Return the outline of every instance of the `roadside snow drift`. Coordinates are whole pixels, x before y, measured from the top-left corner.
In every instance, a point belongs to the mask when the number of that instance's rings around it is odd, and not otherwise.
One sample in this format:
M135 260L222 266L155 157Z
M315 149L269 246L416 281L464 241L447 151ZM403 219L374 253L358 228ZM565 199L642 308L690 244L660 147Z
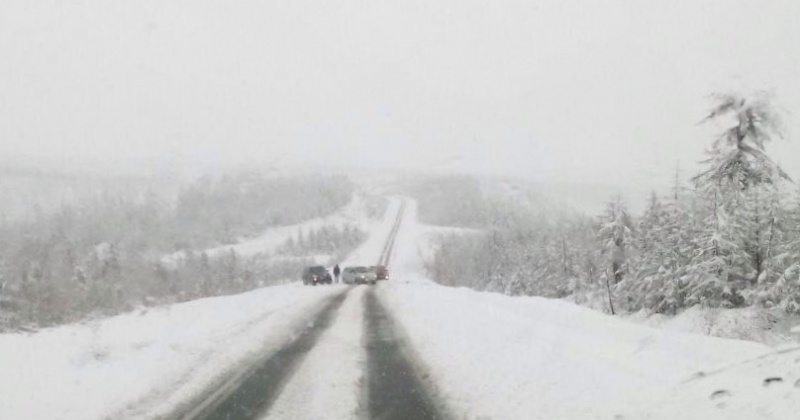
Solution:
M398 252L391 266L393 280L379 285L380 297L389 307L404 330L432 390L450 409L454 417L460 419L638 419L651 415L655 418L726 419L734 416L710 398L713 390L725 384L741 398L741 404L727 403L728 407L750 407L748 418L774 418L756 415L760 409L776 404L783 408L769 411L785 420L800 399L800 388L793 388L798 365L787 366L786 359L775 363L783 368L783 380L765 387L761 382L775 370L765 366L773 358L756 359L770 352L769 347L757 343L722 339L662 330L637 325L564 301L530 297L519 297L438 286L425 278L423 264L430 227L416 225L414 205L407 208L406 225L398 239ZM709 372L720 366L735 366L747 359L761 360L716 374L720 383L701 381L688 385L683 383L699 371ZM794 402L776 400L791 397ZM760 398L770 391L771 398Z
M714 419L737 420L766 419L795 419L800 417L800 348L788 347L771 353L716 369L699 372L672 388L668 392L654 400L640 401L624 419L672 420L677 418L688 419Z
M517 298L462 289L452 289L418 282L407 284L381 284L381 297L392 308L441 396L448 402L458 419L614 418L632 399L654 398L697 372L710 366L733 363L765 353L769 348L758 344L668 332L629 324L599 313L564 302L537 298Z
M127 314L95 322L58 327L29 335L17 334L0 335L0 418L31 420L125 418L153 418L168 412L185 399L204 389L231 369L283 344L304 320L315 313L323 300L343 291L343 287L304 287L298 284L265 288L240 295L205 299Z

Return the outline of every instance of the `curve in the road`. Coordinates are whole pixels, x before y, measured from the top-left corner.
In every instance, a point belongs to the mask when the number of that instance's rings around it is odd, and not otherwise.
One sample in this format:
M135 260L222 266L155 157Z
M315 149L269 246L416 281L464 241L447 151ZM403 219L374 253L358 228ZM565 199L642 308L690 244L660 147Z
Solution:
M232 391L212 399L190 413L179 417L186 420L248 420L260 418L276 399L285 384L305 357L315 345L320 336L333 322L335 315L347 296L347 292L343 292L331 299L303 332L295 339L252 370L250 374L240 381Z

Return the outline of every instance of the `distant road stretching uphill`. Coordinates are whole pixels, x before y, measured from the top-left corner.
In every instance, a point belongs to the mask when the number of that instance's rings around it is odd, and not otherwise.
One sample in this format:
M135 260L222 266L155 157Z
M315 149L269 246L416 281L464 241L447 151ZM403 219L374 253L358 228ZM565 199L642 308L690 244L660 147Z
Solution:
M393 420L418 419L422 420L443 418L424 386L417 376L412 362L409 357L410 347L400 338L390 314L383 306L372 288L364 297L365 312L364 324L368 363L368 407L370 419ZM399 230L402 224L406 204L405 200L400 205L396 219L377 265L389 266Z
M381 254L377 263L377 265L381 265L388 266L393 252L396 240L397 234L401 226L406 206L406 202L404 200L399 207L395 221L384 246Z

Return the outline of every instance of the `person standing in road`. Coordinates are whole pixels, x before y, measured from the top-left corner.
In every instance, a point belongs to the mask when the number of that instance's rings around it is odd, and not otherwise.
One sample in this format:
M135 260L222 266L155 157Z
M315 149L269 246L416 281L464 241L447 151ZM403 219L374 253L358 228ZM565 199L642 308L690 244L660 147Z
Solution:
M338 264L336 264L333 270L334 277L335 279L335 283L340 283L340 268Z

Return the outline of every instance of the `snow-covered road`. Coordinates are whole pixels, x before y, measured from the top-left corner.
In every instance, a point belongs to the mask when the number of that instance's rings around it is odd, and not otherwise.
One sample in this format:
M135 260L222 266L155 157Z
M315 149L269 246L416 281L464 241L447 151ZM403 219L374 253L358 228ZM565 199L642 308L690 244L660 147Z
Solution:
M192 407L226 383L248 375L253 366L297 341L331 300L343 296L305 353L284 373L278 391L262 419L307 419L396 418L426 418L425 410L391 414L375 407L382 396L407 386L409 393L420 393L438 414L460 419L664 419L793 418L800 409L800 352L792 351L766 356L772 349L759 344L654 329L634 324L562 301L525 297L515 297L438 286L425 278L424 263L431 228L417 224L414 200L392 199L384 221L374 226L371 238L342 265L371 265L380 258L402 202L406 203L391 262L392 279L372 287L304 287L297 284L266 288L241 295L208 299L115 317L90 324L66 326L29 334L0 334L0 419L135 419L169 418ZM377 376L375 351L396 351L408 366L383 373L388 379ZM380 305L391 327L384 327L390 347L374 346L376 310L369 305ZM376 395L376 391L400 374L413 376Z
M226 377L242 364L251 363L263 353L279 348L302 325L305 318L317 310L321 302L342 291L342 287L310 288L294 284L263 289L241 295L206 299L122 315L100 321L48 329L32 334L0 334L0 420L157 418Z

